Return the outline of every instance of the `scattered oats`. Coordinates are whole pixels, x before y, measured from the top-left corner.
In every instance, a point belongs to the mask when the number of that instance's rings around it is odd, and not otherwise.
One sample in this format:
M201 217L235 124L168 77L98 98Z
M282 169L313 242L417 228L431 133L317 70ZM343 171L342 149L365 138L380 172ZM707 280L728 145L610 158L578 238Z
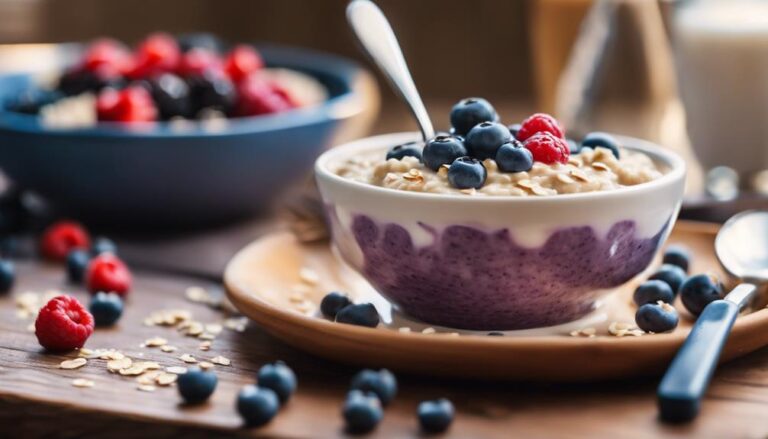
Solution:
M549 195L550 191L538 185L535 186L531 188L531 192L535 195L542 196Z
M144 343L146 347L159 347L167 344L167 340L163 338L159 337L152 337L154 338L147 339Z
M161 373L160 375L156 377L156 381L158 385L163 386L167 386L172 384L177 380L178 376L177 374L167 373Z
M80 388L90 388L94 386L95 385L94 381L86 379L80 378L76 378L78 379L75 379L71 382L72 386Z
M568 164L570 164L577 167L581 167L582 165L582 161L579 159L575 157L571 156L568 160Z
M304 295L313 293L315 291L315 287L307 285L307 284L302 283L300 284L296 284L291 287L291 291L297 295Z
M156 389L157 388L153 385L149 385L141 384L137 386L137 390L143 391L146 392L154 392Z
M146 371L145 370L141 365L136 364L128 368L119 370L119 374L123 376L137 376L142 374Z
M228 366L231 364L231 360L225 357L221 356L217 356L213 358L210 361L215 364L224 366Z
M223 326L220 324L214 323L210 323L205 325L205 331L214 335L218 335L219 334L223 331Z
M668 303L662 301L658 301L657 303L663 310L667 312L671 312L675 311L675 308L671 305Z
M601 162L595 162L591 164L593 168L599 171L609 171L610 169L607 165Z
M567 175L559 173L557 175L556 173L556 178L561 182L565 184L571 184L576 182L572 179L572 178Z
M570 171L570 176L574 178L583 182L589 182L590 180L586 173L579 169L574 169Z
M643 335L643 331L639 330L633 323L617 322L612 322L609 326L608 330L610 334L618 337L622 337L628 335L639 336Z
M122 353L113 349L102 349L98 350L94 353L99 359L106 360L119 360L125 357Z
M320 280L320 276L313 270L306 267L302 267L299 272L299 277L301 281L309 285L317 285Z
M107 364L107 369L111 372L115 373L123 369L126 369L131 367L133 363L132 359L128 357L123 358L118 360L109 360Z
M87 363L87 359L81 357L75 359L69 360L65 360L60 363L59 368L64 369L77 369L86 365Z
M232 317L234 318L229 318L225 320L224 325L227 329L238 332L244 332L246 328L248 321L246 317Z
M203 287L193 286L186 289L185 294L186 298L192 302L201 303L208 303L210 300L210 294Z
M519 186L526 189L532 189L535 185L531 180L525 179L517 182L515 183Z
M204 332L198 336L198 339L210 341L215 339L216 337L214 334L206 332Z
M211 346L212 343L209 341L205 341L201 343L200 342L199 349L202 351L206 351L210 350Z
M449 332L451 333L447 333L446 335L456 337L460 336L461 335L457 332Z
M201 322L192 321L187 325L186 325L181 329L183 333L189 336L198 336L204 332L204 326Z
M432 334L436 333L436 330L434 328L430 327L426 328L421 331L423 334Z
M166 367L165 371L168 373L177 374L183 374L187 372L187 368L182 366L169 366L171 367Z
M134 364L141 367L145 370L156 370L161 369L161 367L157 362L151 361L146 361L142 362L138 362Z
M198 361L198 360L194 358L195 357L189 354L184 354L178 358L185 363L190 363L190 364L199 362Z
M151 385L155 383L157 377L164 373L156 370L154 371L146 372L136 378L137 383L144 385Z
M592 338L596 336L596 329L592 327L588 327L579 330L575 330L570 332L570 335L576 337L582 336L585 337Z
M295 305L296 309L302 312L306 313L310 313L314 311L315 307L314 303L308 300L307 300Z
M89 357L89 356L94 354L94 351L91 349L83 347L78 350L78 355L81 357Z
M208 370L213 368L214 366L214 364L210 362L206 361L203 361L199 363L199 367L203 370Z
M168 353L175 352L178 348L174 346L170 345L164 345L160 347L161 351L164 352Z
M409 327L402 327L398 328L398 331L402 333L409 333L411 332L411 328Z

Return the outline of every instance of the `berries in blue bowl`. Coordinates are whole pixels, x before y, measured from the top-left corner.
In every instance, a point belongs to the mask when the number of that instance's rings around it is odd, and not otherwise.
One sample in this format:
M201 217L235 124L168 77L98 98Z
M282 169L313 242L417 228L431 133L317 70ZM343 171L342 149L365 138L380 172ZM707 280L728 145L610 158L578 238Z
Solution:
M724 291L724 287L717 277L711 274L700 274L689 277L683 284L680 289L680 295L682 303L689 312L695 316L698 316L708 304L723 297Z
M394 146L387 152L386 159L387 160L393 159L400 160L407 156L414 157L422 161L422 153L423 147L420 142L409 142L404 144Z
M96 326L103 327L113 326L119 320L122 315L124 306L121 297L113 293L98 292L90 301L89 310L93 317Z
M424 401L419 404L417 410L417 417L422 430L428 433L438 433L446 431L453 421L455 412L453 404L448 399L442 398L436 400Z
M661 302L659 303L649 303L641 306L636 312L635 319L637 326L645 332L660 333L668 332L674 330L677 326L679 322L679 317L675 308L667 303Z
M511 142L503 144L497 151L495 159L500 170L504 172L527 172L533 167L533 157L531 153L528 149L524 148L522 144L516 140L512 140Z
M336 322L375 328L380 323L380 317L374 305L370 303L365 303L363 304L352 304L345 307L338 311L335 318Z
M487 178L487 171L483 165L478 159L471 157L460 157L451 164L448 170L447 178L452 186L459 189L478 189L483 186Z
M352 390L348 394L342 409L342 413L348 433L358 434L367 433L375 429L383 417L383 412L380 400L376 395L358 390Z
M472 128L467 135L464 143L469 155L480 160L491 158L495 158L498 150L503 144L508 143L512 140L512 136L508 128L500 123L492 122L483 122Z
M616 158L619 159L619 152L618 141L612 136L606 133L600 132L593 132L586 135L581 142L581 148L595 148L600 147L609 149Z
M67 253L66 262L67 277L70 283L78 284L83 281L86 269L90 259L89 253L82 249L75 249Z
M659 280L648 280L637 287L633 295L633 299L636 305L641 306L650 303L656 303L660 301L667 303L672 303L675 297L675 294L666 282Z
M397 381L393 373L386 369L382 369L378 371L368 369L364 369L354 376L351 383L351 389L360 390L366 392L371 392L376 395L384 406L388 405L394 398L397 392Z
M684 270L686 273L688 272L691 258L690 253L687 248L677 245L671 245L664 251L663 258L663 263L677 266Z
M450 113L450 119L451 125L455 133L462 136L467 134L472 128L481 123L486 122L494 122L499 119L496 111L488 101L482 98L473 97L461 100L452 109Z
M238 412L247 426L256 427L264 425L271 421L279 411L280 405L279 399L276 393L270 389L254 385L247 385L242 388L237 397L236 407Z
M330 292L323 297L320 306L321 313L326 317L330 319L335 319L339 311L345 307L352 304L352 303L348 296L342 293L336 292Z
M218 380L216 374L211 371L204 371L196 367L189 369L186 373L179 375L177 382L178 391L183 399L187 404L199 404L205 402L213 393L217 385Z
M462 141L458 137L439 135L427 142L423 150L422 158L425 166L434 171L438 171L442 165L449 165L460 157L467 155L467 151Z
M261 367L257 374L257 382L259 387L271 389L277 395L281 405L286 403L297 388L297 380L293 370L283 362L279 361L272 364L267 364Z
M0 260L0 293L8 293L12 288L15 281L15 266L13 262L8 260Z
M656 272L649 277L649 280L660 280L667 283L675 294L677 294L681 286L686 279L687 275L683 269L675 265L663 264Z

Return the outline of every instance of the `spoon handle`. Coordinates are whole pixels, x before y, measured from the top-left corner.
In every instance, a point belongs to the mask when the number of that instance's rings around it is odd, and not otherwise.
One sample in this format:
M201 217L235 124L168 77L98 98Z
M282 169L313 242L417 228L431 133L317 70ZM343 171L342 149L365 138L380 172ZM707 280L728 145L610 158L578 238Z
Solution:
M424 105L418 93L395 35L388 21L380 9L371 0L352 0L347 8L347 19L358 40L371 59L386 76L397 93L405 100L418 123L425 142L434 136L434 129Z

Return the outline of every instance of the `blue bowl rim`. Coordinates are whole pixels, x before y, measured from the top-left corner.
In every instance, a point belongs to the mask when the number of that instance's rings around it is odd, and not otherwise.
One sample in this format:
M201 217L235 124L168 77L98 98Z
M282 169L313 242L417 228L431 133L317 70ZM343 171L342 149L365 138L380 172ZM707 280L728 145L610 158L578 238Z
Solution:
M292 110L277 114L227 119L227 126L222 129L207 129L201 124L196 124L180 129L173 128L171 122L131 123L101 122L91 127L55 129L41 126L38 116L13 112L0 107L0 130L30 133L37 133L51 136L72 137L78 136L108 138L130 137L139 138L213 138L274 131L308 125L331 120L341 120L349 118L363 111L364 103L353 87L357 77L365 71L359 64L344 57L311 49L271 44L255 44L264 57L268 65L296 69L316 78L318 74L331 76L343 83L344 90L336 96L331 96L321 104ZM13 73L0 76L24 78L31 76L26 73ZM77 46L79 43L61 43L56 46Z

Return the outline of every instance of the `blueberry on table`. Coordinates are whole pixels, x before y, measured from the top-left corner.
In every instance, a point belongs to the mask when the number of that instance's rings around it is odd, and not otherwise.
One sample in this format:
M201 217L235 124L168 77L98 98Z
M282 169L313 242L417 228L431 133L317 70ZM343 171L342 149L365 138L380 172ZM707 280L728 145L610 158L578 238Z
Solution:
M469 188L479 189L484 185L487 178L487 171L480 161L471 157L460 157L451 164L448 170L447 178L452 186L459 189L471 189Z
M492 122L484 122L473 127L467 135L465 141L465 145L469 155L478 159L483 160L489 158L495 158L497 151L502 145L511 141L512 136L508 128L500 123Z
M204 402L211 396L215 389L218 381L216 374L211 371L203 371L199 368L195 367L188 370L186 373L179 375L177 382L178 391L186 403L191 404L198 404Z
M374 328L380 323L380 317L374 305L369 303L365 303L363 304L351 304L341 309L336 315L335 321L341 323L363 326Z
M166 120L176 117L190 117L192 114L192 101L188 84L178 76L170 73L164 73L149 80L151 94L156 105L160 113L161 119Z
M619 145L617 140L609 134L602 132L592 132L585 136L581 143L581 148L595 148L600 147L609 149L616 158L619 158Z
M438 433L446 431L453 421L455 410L453 404L445 398L434 400L424 401L419 404L417 410L417 415L419 423L423 431L430 433Z
M295 391L297 386L297 380L293 370L283 362L279 361L272 364L267 364L261 367L257 374L257 382L259 387L271 389L277 395L281 405L287 402Z
M351 300L345 294L337 292L330 292L323 297L320 306L321 311L324 316L330 319L334 319L340 310L345 307L352 304Z
M494 122L498 120L498 115L492 105L486 99L474 97L464 99L455 104L450 113L450 122L455 133L462 136L466 134L475 126L483 122Z
M686 272L688 272L691 257L689 251L684 247L677 245L670 245L665 251L663 255L663 263L677 266L681 268Z
M515 140L513 140L509 143L503 144L498 150L496 154L495 160L500 170L504 172L522 172L529 171L533 165L533 157L531 153L528 149L524 148L522 144Z
M348 432L355 434L367 433L373 430L381 420L383 416L383 411L378 397L373 394L363 392L359 390L352 390L348 394L342 410L342 414L344 418Z
M648 280L637 287L633 295L633 300L638 307L650 303L656 303L660 301L667 303L672 303L675 297L675 294L667 283L661 280Z
M674 307L666 303L658 304L646 304L641 306L636 313L635 318L636 323L639 328L646 332L661 333L671 331L678 325L679 317L677 312Z
M239 413L248 426L256 427L264 425L271 421L278 412L280 405L278 397L275 392L270 389L254 385L245 385L238 394L236 406Z
M442 165L449 165L458 158L467 155L467 151L462 141L458 138L454 136L438 135L427 142L423 150L422 157L424 164L430 169L437 172Z
M15 266L13 262L8 260L0 260L0 293L6 293L10 291L15 281Z
M85 271L90 260L89 253L82 249L76 249L68 252L66 259L66 268L68 280L72 283L81 283L84 278Z
M117 294L112 293L98 292L91 300L89 307L89 310L94 319L96 326L106 327L114 325L121 317L124 308L122 300Z
M396 378L388 369L382 369L378 371L368 369L364 369L354 376L351 383L351 389L359 390L365 392L370 392L376 395L384 406L388 405L396 395L398 387Z
M686 309L693 315L698 316L709 303L722 298L724 291L724 287L714 275L708 274L699 274L691 277L684 282L680 289L680 294L682 302Z
M686 279L687 275L683 269L677 266L669 264L663 264L656 272L649 277L649 280L660 280L666 282L671 288L674 293L677 294L681 286Z
M518 133L519 132L521 128L521 124L517 123L515 124L509 125L508 128L513 138L516 138Z
M97 237L91 247L91 256L97 256L103 253L110 253L117 256L117 247L115 243L111 240L105 237Z
M421 161L422 157L422 153L423 147L420 142L410 142L401 145L397 145L393 147L387 152L386 156L386 160L393 159L400 160L407 156L415 157Z

